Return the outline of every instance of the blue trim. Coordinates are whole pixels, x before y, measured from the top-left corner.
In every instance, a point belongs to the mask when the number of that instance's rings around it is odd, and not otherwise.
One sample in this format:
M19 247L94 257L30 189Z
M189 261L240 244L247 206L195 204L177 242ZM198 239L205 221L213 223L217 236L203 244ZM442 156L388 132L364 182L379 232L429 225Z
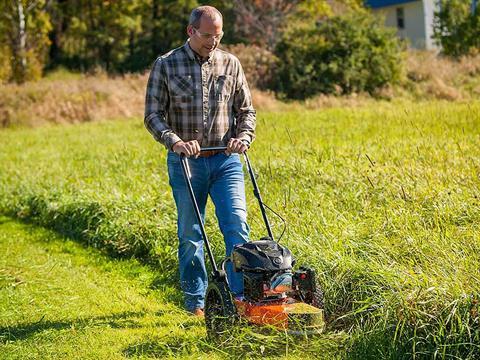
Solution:
M398 5L406 3L418 1L419 0L364 0L365 7L366 6L374 9L376 8L380 8L388 6Z

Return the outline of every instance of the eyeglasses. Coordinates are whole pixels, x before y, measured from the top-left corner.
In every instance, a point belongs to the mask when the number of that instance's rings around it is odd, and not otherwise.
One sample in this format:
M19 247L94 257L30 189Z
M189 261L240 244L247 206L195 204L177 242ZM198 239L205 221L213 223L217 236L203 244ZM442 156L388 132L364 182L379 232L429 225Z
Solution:
M193 28L198 34L201 38L205 40L213 39L217 41L219 41L223 36L224 34L223 30L220 34L214 35L207 33L203 33L199 31L199 30L194 27Z

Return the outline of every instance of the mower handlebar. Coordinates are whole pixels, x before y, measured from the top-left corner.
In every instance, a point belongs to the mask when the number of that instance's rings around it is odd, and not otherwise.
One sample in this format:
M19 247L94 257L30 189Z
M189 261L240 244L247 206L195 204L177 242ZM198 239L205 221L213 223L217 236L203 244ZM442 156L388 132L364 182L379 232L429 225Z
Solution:
M227 150L227 146L216 146L212 147L204 147L200 149L200 152L217 151L225 151ZM187 156L183 153L180 154L180 155L182 158Z
M200 152L215 151L226 151L227 149L227 147L225 146L217 146L215 147L204 147L200 149ZM187 156L183 153L180 154L180 155L182 158Z
M200 149L201 152L208 151L223 151L227 150L227 147L225 146L217 146L215 147L204 147Z

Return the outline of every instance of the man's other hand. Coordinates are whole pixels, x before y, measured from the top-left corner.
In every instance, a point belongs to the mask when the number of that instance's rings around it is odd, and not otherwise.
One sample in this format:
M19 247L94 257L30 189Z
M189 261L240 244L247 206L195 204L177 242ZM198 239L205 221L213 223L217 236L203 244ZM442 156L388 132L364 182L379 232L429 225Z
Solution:
M229 155L233 153L244 153L248 148L246 144L241 140L236 138L231 138L228 143L227 146L226 154Z
M197 140L193 140L187 142L179 141L173 145L172 149L175 153L180 154L184 154L188 157L194 156L197 157L200 153L200 146Z

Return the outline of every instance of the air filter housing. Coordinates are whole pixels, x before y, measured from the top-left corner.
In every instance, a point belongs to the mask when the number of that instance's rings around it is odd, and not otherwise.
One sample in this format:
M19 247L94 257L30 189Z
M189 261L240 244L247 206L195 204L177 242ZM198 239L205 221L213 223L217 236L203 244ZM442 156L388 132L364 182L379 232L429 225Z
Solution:
M294 263L294 260L290 251L273 240L259 240L257 241L252 241L235 246L232 253L233 266L235 272L265 272L270 273L291 270Z
M279 276L290 277L290 288L292 283L291 276L291 271L294 261L291 253L288 249L269 239L261 239L263 240L249 242L235 246L232 253L232 259L234 271L243 273L244 297L249 301L257 301L265 299L282 298L286 294L276 291L277 289L271 289L272 283L279 283L278 289L283 283L288 283L287 279L280 279Z

